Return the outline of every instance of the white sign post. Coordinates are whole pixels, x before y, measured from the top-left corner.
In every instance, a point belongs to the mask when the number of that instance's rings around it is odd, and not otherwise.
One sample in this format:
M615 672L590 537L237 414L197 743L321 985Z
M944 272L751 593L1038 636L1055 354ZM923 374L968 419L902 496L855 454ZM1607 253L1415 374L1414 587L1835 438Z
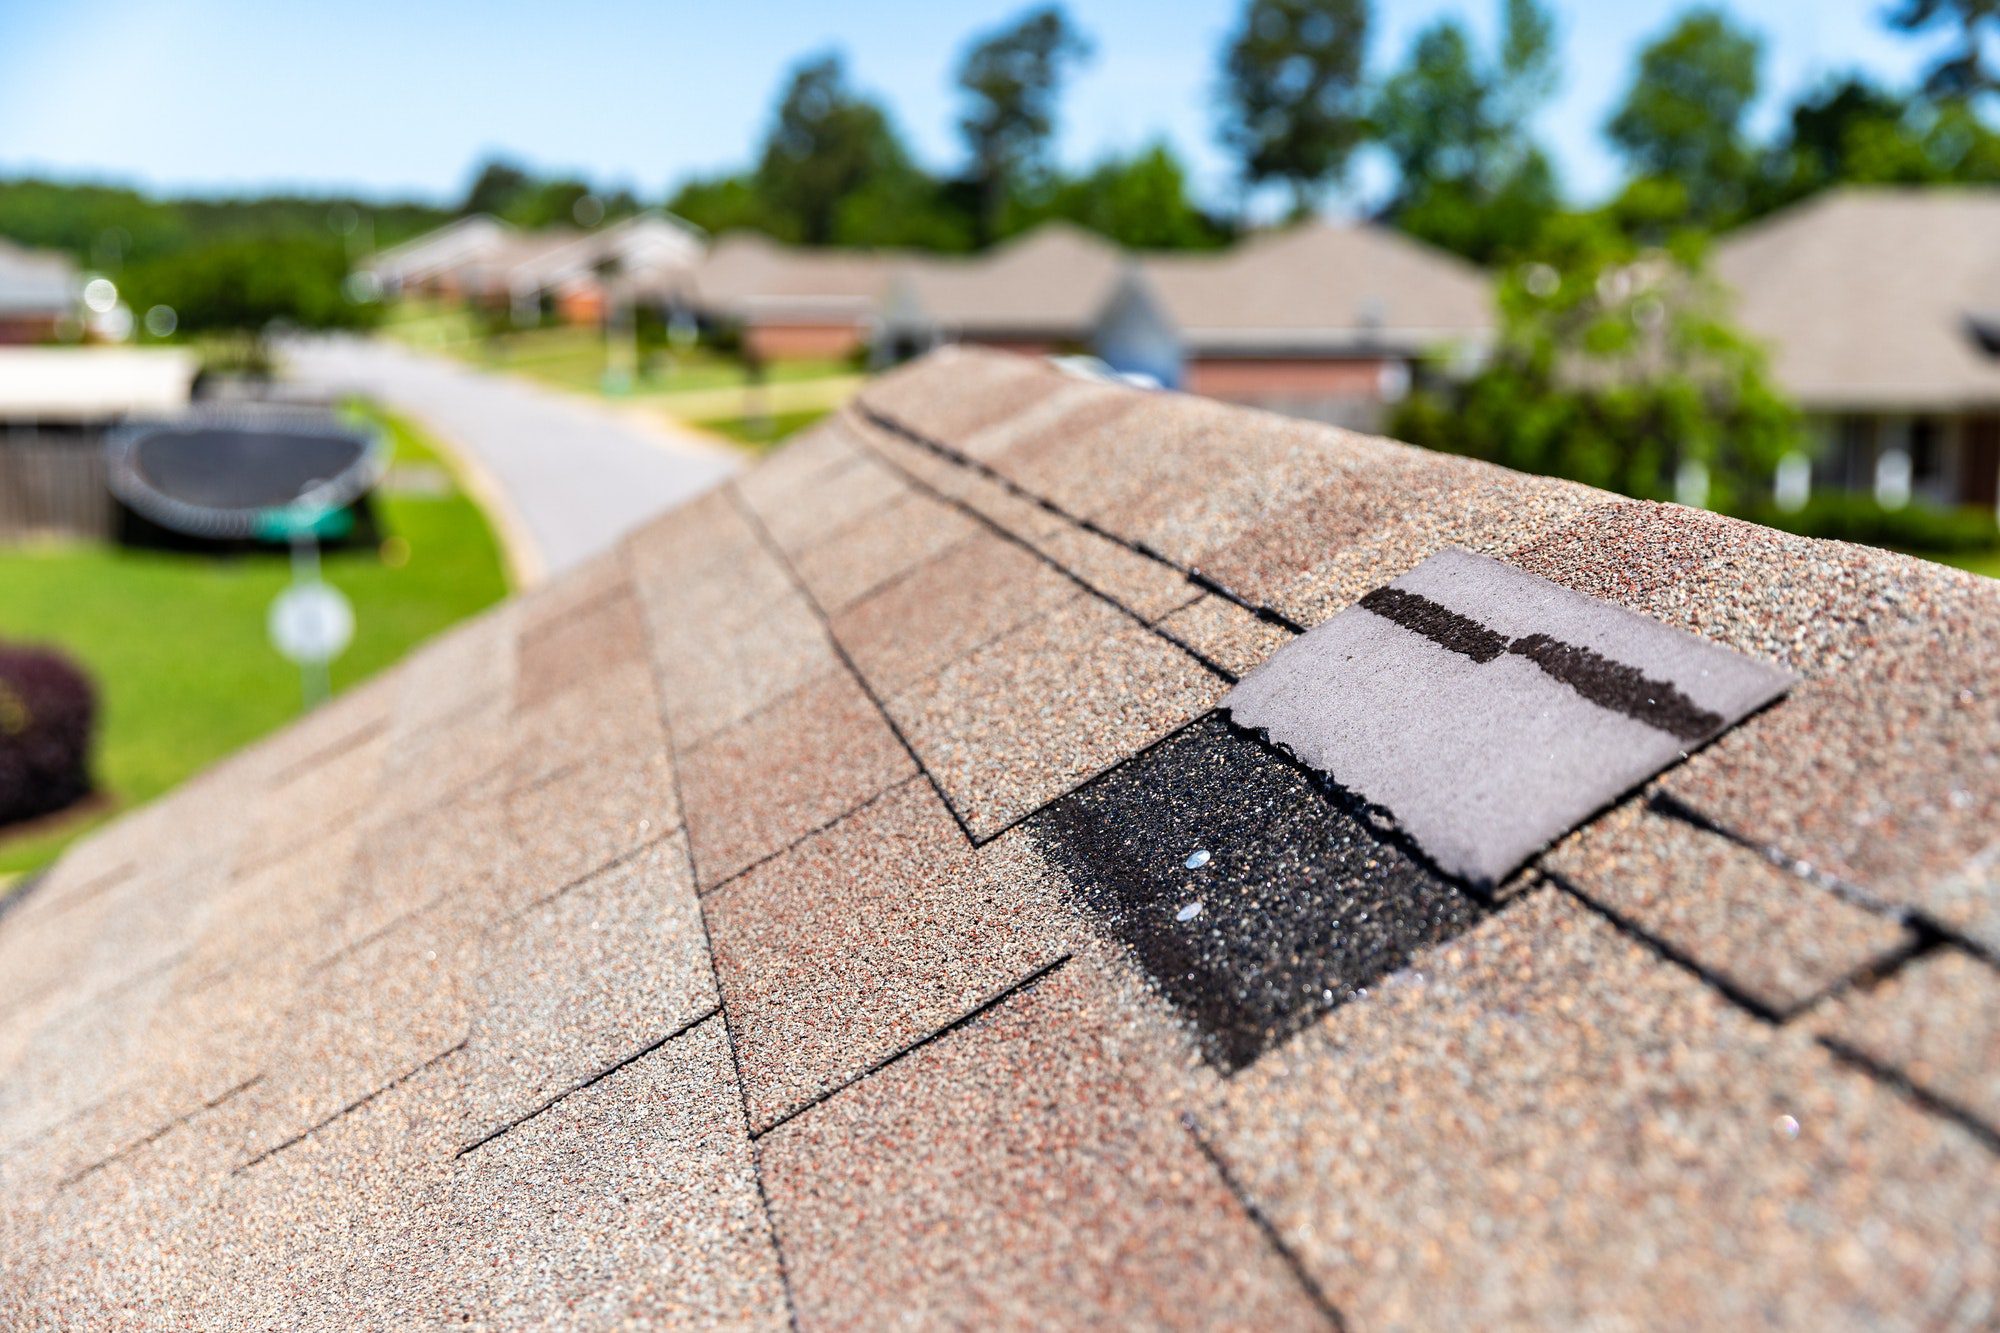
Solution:
M351 604L338 590L320 581L317 543L308 535L294 541L294 582L272 604L268 618L268 633L279 652L301 668L304 703L308 709L325 700L330 692L329 663L351 643L355 624Z

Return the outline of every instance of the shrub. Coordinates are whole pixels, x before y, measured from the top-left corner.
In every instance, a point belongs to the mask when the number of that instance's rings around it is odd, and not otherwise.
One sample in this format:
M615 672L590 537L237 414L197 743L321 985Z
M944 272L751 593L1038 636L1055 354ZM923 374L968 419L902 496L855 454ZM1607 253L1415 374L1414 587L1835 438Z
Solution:
M96 692L87 676L64 656L50 651L0 645L0 825L64 809L90 792L89 760L97 708Z
M1829 491L1815 494L1802 509L1787 512L1769 504L1758 506L1743 515L1765 525L1808 536L1897 548L1925 554L1959 554L1993 550L2000 546L2000 526L1991 510L1983 507L1947 508L1916 501L1888 510L1871 496Z

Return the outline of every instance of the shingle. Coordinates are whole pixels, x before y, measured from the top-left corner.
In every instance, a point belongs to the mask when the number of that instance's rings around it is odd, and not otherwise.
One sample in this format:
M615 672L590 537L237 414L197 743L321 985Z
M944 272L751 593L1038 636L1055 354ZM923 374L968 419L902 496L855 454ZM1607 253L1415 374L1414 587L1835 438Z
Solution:
M802 687L757 714L726 728L680 758L682 794L694 862L702 889L711 888L853 809L912 772L911 760L878 710L846 671L836 669Z
M890 414L909 427L929 437L949 443L974 434L1032 406L1040 400L1067 387L1073 381L1035 357L970 353L946 347L935 358L954 366L949 389L938 376L896 371L878 378L867 388L865 406Z
M1079 580L1151 624L1202 596L1202 589L1177 570L1083 529L1064 522L1044 531L1033 542L1041 552Z
M839 664L818 613L804 595L789 590L773 602L748 602L703 613L714 619L685 623L679 632L664 635L656 628L655 658L663 704L678 748L689 749Z
M1878 984L1851 992L1813 1019L1813 1027L1831 1041L1907 1078L1914 1085L2000 1133L2000 978L1991 964L1962 950L1946 948L1918 959Z
M1257 617L1221 596L1210 594L1159 621L1158 629L1237 677L1254 670L1294 636L1282 626Z
M684 843L678 836L661 841L496 927L478 950L477 977L471 982L476 1013L464 1062L465 1121L460 1147L496 1131L716 1008L716 994Z
M975 853L926 781L909 779L840 822L740 878L711 897L708 910L716 967L735 1037L752 1127L760 1130L965 1015L1058 955L1045 918L1049 894L1039 886L1031 856Z
M773 495L749 485L743 491L775 543L787 553L795 553L853 523L861 521L908 492L908 486L899 473L866 451L856 449L849 461L814 474L808 481Z
M269 1062L263 1080L242 1098L246 1120L238 1162L251 1161L277 1151L464 1041L470 1020L464 988L467 940L444 912L435 909L400 922L384 934L335 957L306 983L288 1012L272 1015Z
M1201 1123L1232 1173L1340 1310L1361 1327L1448 1322L1477 1327L1966 1325L1990 1318L1993 1245L2000 1240L2000 1167L1967 1133L1834 1062L1802 1033L1760 1025L1559 893L1533 893L1272 1054L1222 1089Z
M831 616L953 547L975 531L975 523L953 507L914 491L893 501L880 512L853 523L800 552L794 562L802 582L821 609Z
M390 739L384 734L371 734L368 738L337 753L315 767L299 771L263 791L252 809L245 812L246 829L236 864L247 868L277 859L328 830L363 815L381 790L379 776Z
M722 1020L715 1018L629 1064L462 1159L449 1185L448 1244L437 1255L441 1323L475 1320L506 1326L652 1324L783 1328L787 1318L777 1257L762 1208Z
M642 745L587 758L506 796L502 809L503 824L515 848L502 890L509 903L519 906L554 892L676 829L680 821L673 774L663 743Z
M621 584L581 606L569 609L567 614L523 631L519 640L515 708L526 711L564 691L593 683L609 668L648 660L648 651L639 606Z
M1381 806L1447 872L1496 885L1541 848L1588 816L1789 687L1789 673L1488 559L1455 549L1441 553L1285 647L1233 689L1224 705L1238 725L1255 729L1362 799Z
M1313 1018L1403 964L1412 952L1470 927L1484 912L1480 902L1416 861L1349 811L1330 803L1298 767L1209 716L1147 750L1080 790L1050 805L1024 826L1043 853L1064 871L1079 904L1126 944L1158 988L1199 1031L1209 1059L1229 1071L1242 1067Z
M767 1189L802 1326L869 1327L898 1322L1024 1327L1321 1327L1318 1311L1200 1155L1161 1096L1160 1062L1141 1034L1120 1025L1081 960L770 1134L760 1145Z
M887 702L918 755L976 837L988 837L1202 712L1219 698L1224 685L1184 654L1091 594L1078 593L1042 618L990 644Z
M1583 895L1774 1013L1786 1014L1909 945L1910 932L1892 920L1864 910L1726 838L1634 803L1580 830L1542 859L1543 868L1575 886Z
M982 531L832 619L833 632L878 696L887 698L1030 620L1074 594L1076 586L1029 551L994 534Z

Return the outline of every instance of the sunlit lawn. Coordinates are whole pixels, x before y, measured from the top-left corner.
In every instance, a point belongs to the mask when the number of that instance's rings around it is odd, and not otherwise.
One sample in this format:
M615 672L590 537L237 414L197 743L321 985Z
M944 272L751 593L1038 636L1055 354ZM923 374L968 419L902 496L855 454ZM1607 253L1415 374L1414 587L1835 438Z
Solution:
M560 326L525 329L482 339L463 310L437 303L406 301L391 307L381 332L411 346L444 352L474 365L521 374L564 389L590 393L602 392L607 359L605 339L597 328ZM630 392L636 396L737 387L749 382L743 361L705 347L674 354L653 348L642 361ZM840 360L777 361L768 366L767 383L802 381L855 373L852 363Z
M1990 578L2000 579L2000 550L1989 552L1961 553L1928 556L1928 558L1974 572Z
M101 714L95 776L109 807L26 837L0 835L0 879L50 860L62 845L119 808L155 796L211 762L297 716L301 702L299 672L269 645L265 625L269 604L290 579L288 557L282 553L214 559L80 544L0 551L0 639L55 644L81 661L100 688ZM353 601L357 625L354 643L333 665L333 687L342 689L397 661L417 642L506 595L501 551L481 511L454 486L445 495L379 494L375 504L386 536L407 543L407 560L399 565L375 548L327 554L323 576ZM407 424L382 415L401 465L442 463Z
M757 449L770 447L828 415L826 408L773 414L764 418L728 418L701 421L701 427Z

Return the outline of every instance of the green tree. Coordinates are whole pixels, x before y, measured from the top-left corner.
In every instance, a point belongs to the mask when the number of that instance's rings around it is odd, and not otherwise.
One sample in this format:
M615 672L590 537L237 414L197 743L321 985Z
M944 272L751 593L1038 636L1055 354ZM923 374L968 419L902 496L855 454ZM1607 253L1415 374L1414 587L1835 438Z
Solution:
M1064 219L1099 233L1126 247L1137 249L1207 248L1226 242L1229 231L1200 210L1189 196L1184 165L1163 140L1127 157L1109 156L1087 173L1057 182L1022 218L1023 227L1051 219Z
M779 105L755 175L756 190L768 212L770 224L781 237L815 245L833 243L842 204L874 179L911 172L910 161L884 110L849 86L842 58L834 52L807 59L793 70Z
M1722 10L1701 7L1684 13L1667 32L1643 49L1633 81L1605 130L1635 175L1674 182L1684 191L1689 217L1711 227L1725 224L1743 212L1756 161L1745 136L1744 121L1759 89L1760 40L1735 26Z
M963 58L956 78L967 106L959 124L970 156L970 175L980 197L979 222L981 243L997 238L1012 196L1045 170L1062 86L1069 69L1090 56L1090 41L1072 25L1059 4L1031 10L1005 27L977 39Z
M1397 167L1397 187L1386 215L1410 233L1482 262L1525 248L1560 201L1553 169L1529 133L1528 122L1553 89L1554 31L1551 17L1533 0L1506 0L1499 48L1490 58L1480 54L1461 22L1442 18L1418 34L1406 63L1385 81L1374 107L1375 132Z
M1327 187L1344 179L1351 156L1366 134L1366 98L1363 75L1369 16L1368 0L1248 0L1240 25L1224 46L1220 92L1220 140L1237 157L1242 181L1252 189L1274 181L1290 188L1295 215L1307 214Z
M1571 215L1551 224L1540 259L1511 266L1497 284L1501 329L1495 346L1476 374L1426 384L1401 403L1388 429L1399 438L1444 451L1470 454L1521 470L1565 477L1641 498L1673 498L1678 478L1697 468L1708 475L1708 503L1719 508L1750 507L1765 498L1778 460L1801 444L1797 412L1771 384L1760 349L1730 325L1725 292L1704 272L1700 236L1683 231L1668 248L1640 248L1603 215Z
M379 318L379 307L350 300L343 285L348 274L346 251L339 240L324 233L310 236L227 237L131 266L120 285L135 311L163 304L175 311L179 333L239 341L250 364L262 364L264 338L278 326L317 330L367 328Z
M1758 212L1778 207L1835 184L2000 184L2000 133L1981 119L1966 99L1903 98L1857 74L1849 74L1803 97L1791 110L1788 130L1772 151Z
M753 229L776 235L780 228L769 215L753 174L740 172L709 177L690 178L682 183L665 203L668 211L716 235L739 229Z
M486 213L497 217L505 215L516 200L528 191L533 183L530 173L516 162L502 158L489 158L480 165L458 211L462 214Z
M1925 90L1940 98L1975 98L2000 91L2000 39L2000 0L1904 0L1887 17L1892 27L1908 33L1924 33L1943 28L1955 31L1953 44L1926 73Z

